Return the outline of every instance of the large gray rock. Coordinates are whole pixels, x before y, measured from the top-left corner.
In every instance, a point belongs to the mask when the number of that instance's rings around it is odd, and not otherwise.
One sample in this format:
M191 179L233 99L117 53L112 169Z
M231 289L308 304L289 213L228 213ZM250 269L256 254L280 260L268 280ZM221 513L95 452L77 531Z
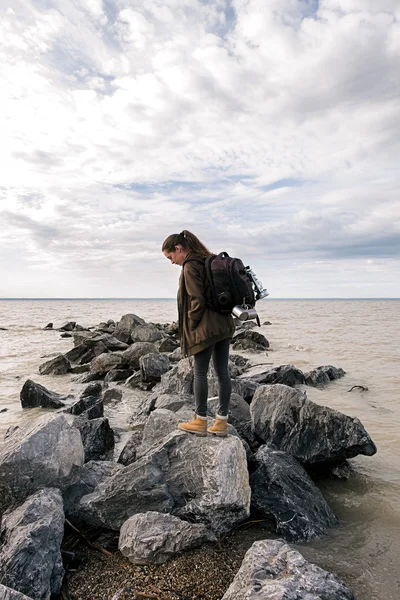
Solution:
M90 369L90 373L105 375L109 371L116 368L120 367L123 363L122 357L120 353L104 353L91 360Z
M288 541L305 541L321 537L327 533L328 528L338 524L337 519L320 492L302 466L291 456L284 452L273 450L264 445L258 451L255 456L257 467L250 477L251 495L251 504L252 510L273 521L276 531Z
M149 449L147 454L121 471L107 482L101 485L91 494L82 498L76 510L77 517L91 525L105 527L111 529L119 529L124 521L135 514L152 510L171 513L186 520L203 523L215 532L227 531L248 517L250 504L250 491L245 451L240 440L232 436L222 439L208 437L201 438L175 430Z
M21 404L22 408L31 408L35 407L50 408L60 408L66 405L62 402L66 400L67 396L52 392L43 386L32 381L29 378L24 384L21 390L20 395Z
M161 376L161 380L154 388L154 392L159 395L164 394L193 394L193 380L194 376L193 371L193 359L190 357L179 361L173 368Z
M91 348L95 347L99 343L103 344L109 352L124 351L130 346L126 343L122 342L118 339L112 335L105 333L99 333L97 332L88 337L82 342L87 348Z
M254 444L255 440L254 432L253 432L249 405L242 397L235 393L232 393L229 405L229 411L228 420L233 426L241 437L245 439L251 446ZM208 411L214 418L217 413L219 406L219 401L218 397L208 399Z
M235 333L232 339L232 346L234 350L264 351L269 348L269 343L267 339L261 333L247 329L248 330L242 330Z
M151 410L158 409L167 409L173 412L177 412L183 408L188 409L194 412L195 405L194 400L194 396L191 394L161 394L156 398Z
M305 393L284 385L278 384L260 386L255 393L250 408L253 428L257 436L264 442L288 453L304 464L310 464L332 462L362 454L370 456L376 453L376 447L361 423L357 418L350 417L327 407L318 405L308 399Z
M179 349L179 342L175 339L171 337L168 336L162 340L159 346L159 351L162 352L174 352L178 347Z
M201 524L192 524L171 515L149 511L145 513L134 515L124 522L120 530L119 551L134 564L162 564L177 554L199 545L216 537L210 534L205 526Z
M69 361L64 355L60 354L52 359L46 362L39 366L39 373L42 375L46 375L50 374L55 375L63 375L71 371L71 366Z
M327 365L323 366L320 366L315 369L308 372L304 374L306 384L314 386L326 384L333 380L338 379L342 377L346 374L344 370L340 368L337 368L331 365Z
M280 540L263 540L254 543L246 554L239 570L224 596L221 600L336 600L356 600L351 590L336 576L305 560L299 552Z
M0 584L0 600L32 600L34 599L30 598L24 594L22 594L19 592L10 588Z
M111 461L90 461L84 464L77 477L75 483L67 488L63 493L64 505L64 509L68 517L70 509L74 507L84 495L92 493L97 486L113 476L123 468L123 466Z
M135 370L139 370L140 366L139 360L142 356L153 353L157 353L158 351L155 345L151 343L147 342L136 342L130 346L127 350L122 353L123 364Z
M84 450L79 431L68 423L67 418L62 414L54 415L50 414L42 416L17 429L7 437L7 443L0 447L0 479L8 484L15 498L24 499L30 494L43 487L55 487L64 489L74 482L84 460Z
M90 419L83 415L74 420L74 425L80 432L84 448L84 461L110 460L112 457L115 443L114 440L114 433L107 418L100 418Z
M132 431L121 452L118 458L118 462L125 466L129 465L136 461L137 455L137 451L140 446L142 442L143 432L143 427L140 427Z
M145 324L145 321L141 318L134 314L128 314L121 317L114 332L114 336L119 340L123 342L128 344L132 342L131 337L131 333L133 329L139 325Z
M246 402L246 403L250 404L256 390L260 384L255 381L251 379L241 378L231 379L232 385L232 392L237 394L243 398Z
M20 507L4 515L1 529L0 572L0 579L1 583L37 600L49 600L51 594L58 594L60 590L64 573L60 549L64 532L64 522L63 501L58 489L48 488L39 491L24 502Z
M104 413L104 407L102 399L102 385L98 382L91 382L82 392L78 400L64 411L76 416L84 413L90 419L94 419L102 417Z
M151 353L140 357L139 361L141 377L142 381L147 382L156 382L161 380L161 376L165 373L170 369L170 362L167 356L160 353Z
M130 335L132 342L154 342L163 338L163 335L159 329L153 325L149 324L145 324L143 325L139 325L133 328Z
M178 431L178 426L179 422L193 418L193 410L188 411L186 407L183 407L176 412L166 409L157 409L152 412L147 419L144 426L142 435L141 444L137 449L137 457L140 457L147 453L152 446L158 443L167 435L174 431Z
M259 366L251 368L245 371L241 376L243 378L252 380L259 384L278 384L278 383L290 386L300 385L305 383L305 377L302 371L296 368L294 365L289 364L287 365L283 365L270 367L264 366Z

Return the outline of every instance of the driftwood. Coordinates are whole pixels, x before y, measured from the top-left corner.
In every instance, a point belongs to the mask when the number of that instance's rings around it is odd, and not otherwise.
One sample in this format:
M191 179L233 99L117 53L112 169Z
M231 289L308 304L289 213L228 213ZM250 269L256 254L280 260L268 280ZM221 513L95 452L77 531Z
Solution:
M366 387L359 385L355 385L350 389L346 391L350 392L355 389L360 389L362 391L368 391L368 387Z
M86 544L91 548L99 551L106 555L106 556L111 557L113 554L98 544L90 542L90 540L79 530L73 525L72 524L69 520L65 519L66 524L81 537Z

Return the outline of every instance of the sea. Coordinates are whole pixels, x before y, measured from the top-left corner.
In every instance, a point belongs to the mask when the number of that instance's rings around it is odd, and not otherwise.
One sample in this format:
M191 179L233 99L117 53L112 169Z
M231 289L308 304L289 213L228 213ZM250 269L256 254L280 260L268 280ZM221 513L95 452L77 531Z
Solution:
M320 540L296 545L305 558L338 575L351 587L359 600L400 600L400 299L299 299L281 300L268 298L256 304L263 324L259 330L269 339L270 347L267 353L253 354L242 352L255 364L292 364L305 372L321 365L333 365L346 371L346 376L321 388L304 387L310 400L360 419L377 446L377 455L370 457L356 457L350 461L354 471L349 480L325 480L318 483L327 501L337 516L340 524ZM29 378L56 392L76 395L83 386L70 376L40 376L37 368L50 356L68 351L73 345L72 338L61 338L58 329L68 321L74 321L85 327L92 327L110 319L117 321L126 313L135 313L149 322L162 323L175 321L177 317L176 301L168 299L61 299L25 300L0 300L0 441L9 426L23 423L42 413L41 409L21 409L19 396L23 383ZM126 426L135 397L129 396L129 402L124 401L110 414L111 424L120 427ZM43 330L50 321L54 324L54 330Z

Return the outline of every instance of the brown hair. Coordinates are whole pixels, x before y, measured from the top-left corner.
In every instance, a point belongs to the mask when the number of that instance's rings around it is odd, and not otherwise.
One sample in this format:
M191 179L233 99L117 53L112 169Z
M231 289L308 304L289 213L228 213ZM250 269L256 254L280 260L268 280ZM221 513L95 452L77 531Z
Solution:
M162 252L174 252L176 246L181 245L186 250L191 252L202 258L206 258L213 255L213 254L194 234L187 230L183 230L180 234L172 234L165 239L162 246Z

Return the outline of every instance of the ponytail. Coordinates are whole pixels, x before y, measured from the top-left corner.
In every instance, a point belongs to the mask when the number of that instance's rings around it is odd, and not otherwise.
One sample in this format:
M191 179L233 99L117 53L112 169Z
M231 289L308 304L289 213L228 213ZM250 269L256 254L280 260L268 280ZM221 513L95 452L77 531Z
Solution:
M162 247L162 251L171 252L175 251L175 246L181 245L185 250L193 253L202 258L206 258L213 255L213 254L194 234L187 230L183 230L181 233L168 236L163 243Z

